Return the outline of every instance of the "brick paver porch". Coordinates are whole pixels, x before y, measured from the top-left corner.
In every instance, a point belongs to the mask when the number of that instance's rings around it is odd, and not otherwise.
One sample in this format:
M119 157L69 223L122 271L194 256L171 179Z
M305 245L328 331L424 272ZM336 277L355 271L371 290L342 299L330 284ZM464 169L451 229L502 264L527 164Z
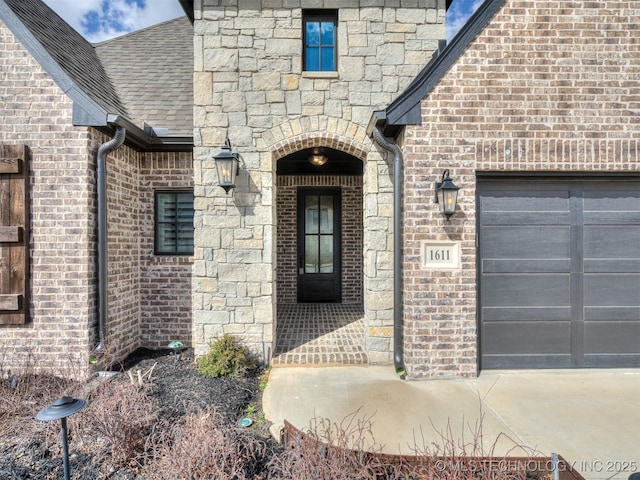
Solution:
M275 366L366 365L368 361L365 347L363 306L359 304L308 304L282 304L277 307L276 347L271 364Z

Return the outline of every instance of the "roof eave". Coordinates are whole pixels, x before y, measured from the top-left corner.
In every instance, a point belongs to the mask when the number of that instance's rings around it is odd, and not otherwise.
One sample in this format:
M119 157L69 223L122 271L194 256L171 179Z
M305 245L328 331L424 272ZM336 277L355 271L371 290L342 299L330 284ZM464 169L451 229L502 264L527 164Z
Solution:
M109 124L125 128L127 132L125 143L136 150L151 152L191 152L193 149L193 136L157 136L149 133L136 125L126 118L120 115L109 115L107 120Z

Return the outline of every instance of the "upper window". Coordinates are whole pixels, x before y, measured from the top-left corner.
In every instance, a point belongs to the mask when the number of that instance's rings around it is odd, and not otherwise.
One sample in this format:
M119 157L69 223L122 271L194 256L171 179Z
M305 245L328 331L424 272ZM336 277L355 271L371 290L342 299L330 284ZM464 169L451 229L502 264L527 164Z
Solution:
M167 191L163 192L156 192L155 245L155 254L174 254L191 255L194 251L194 227L193 223L194 213L194 196L192 191Z
M304 43L303 62L303 70L308 71L337 71L337 21L338 15L337 10L310 10L303 13L303 39Z

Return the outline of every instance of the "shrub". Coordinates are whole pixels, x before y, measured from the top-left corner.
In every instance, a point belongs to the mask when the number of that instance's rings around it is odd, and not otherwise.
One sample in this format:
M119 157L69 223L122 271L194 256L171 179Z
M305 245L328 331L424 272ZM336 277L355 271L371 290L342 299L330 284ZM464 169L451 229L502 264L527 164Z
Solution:
M147 387L135 385L127 381L104 382L93 394L92 400L83 414L90 429L101 435L110 451L113 464L117 466L134 460L144 452L145 438L157 419L157 402L147 395Z
M236 338L226 333L223 337L210 344L210 351L208 354L198 358L198 371L207 376L215 378L227 376L233 378L240 378L249 372L257 368L257 363L246 347L242 346Z
M144 478L151 480L214 479L227 479L242 480L258 478L270 456L271 452L266 442L245 431L225 426L214 410L208 408L192 413L153 436L151 461L147 464Z

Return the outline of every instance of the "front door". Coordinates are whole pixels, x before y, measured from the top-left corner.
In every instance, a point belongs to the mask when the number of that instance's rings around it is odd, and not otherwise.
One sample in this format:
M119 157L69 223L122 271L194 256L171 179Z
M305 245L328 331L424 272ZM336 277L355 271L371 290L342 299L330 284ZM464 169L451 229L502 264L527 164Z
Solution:
M340 189L327 188L325 189L298 189L298 293L297 297L299 303L313 302L341 302L341 198Z

